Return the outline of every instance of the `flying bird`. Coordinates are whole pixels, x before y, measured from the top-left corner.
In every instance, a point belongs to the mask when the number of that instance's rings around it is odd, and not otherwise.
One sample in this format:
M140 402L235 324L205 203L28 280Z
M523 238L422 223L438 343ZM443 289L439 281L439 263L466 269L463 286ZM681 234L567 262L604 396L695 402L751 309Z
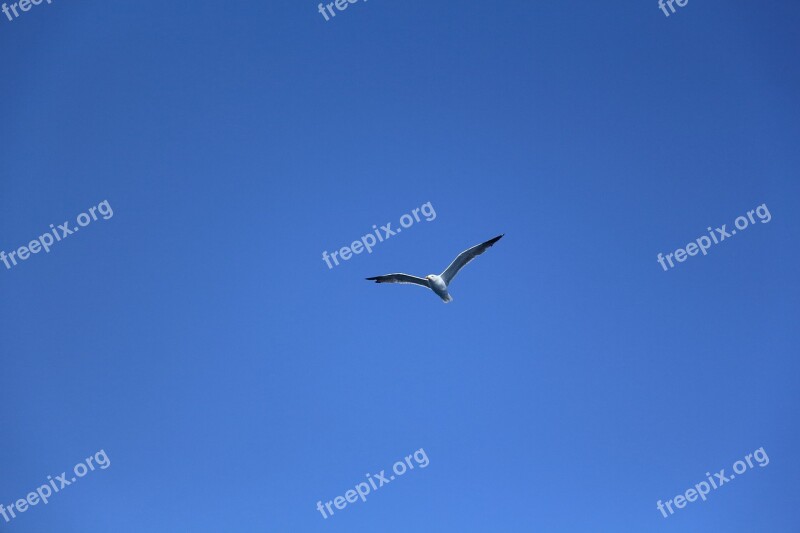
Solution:
M478 256L485 252L490 247L504 236L504 233L487 241L472 247L459 254L441 275L430 274L423 278L418 277L402 273L394 273L365 279L379 283L390 283L413 284L428 288L441 298L445 303L449 303L453 299L447 290L450 283L461 269Z

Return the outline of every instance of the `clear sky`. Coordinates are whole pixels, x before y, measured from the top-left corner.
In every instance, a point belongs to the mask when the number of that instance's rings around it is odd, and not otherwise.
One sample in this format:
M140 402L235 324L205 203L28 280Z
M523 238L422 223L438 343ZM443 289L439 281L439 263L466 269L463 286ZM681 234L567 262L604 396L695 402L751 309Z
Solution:
M0 13L0 250L10 252L107 199L114 217L101 218L8 270L0 263L0 503L7 506L102 449L111 462L0 527L17 532L265 531L286 532L587 532L796 532L800 465L798 329L800 200L799 3L692 0L667 18L655 2L453 2L361 0L326 22L314 2L113 2L52 0L9 20ZM459 251L501 233L506 237L458 274L449 305L419 287L371 284L363 278L391 272L440 273ZM331 270L321 258L429 201L437 213ZM772 216L664 272L656 255L670 253L765 203ZM656 507L762 447L770 459L665 519ZM429 461L325 519L316 508L422 448Z

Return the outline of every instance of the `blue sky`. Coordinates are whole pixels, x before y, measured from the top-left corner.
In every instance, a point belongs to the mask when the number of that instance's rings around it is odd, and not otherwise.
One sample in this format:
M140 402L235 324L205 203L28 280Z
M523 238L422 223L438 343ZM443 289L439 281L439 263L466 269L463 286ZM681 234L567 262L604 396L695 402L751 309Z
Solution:
M9 252L107 199L114 213L8 270L0 263L1 406L0 502L7 506L102 448L112 462L0 528L18 532L261 531L561 531L796 531L800 397L797 386L799 135L798 3L690 2L668 18L650 2L358 2L326 23L313 2L221 3L76 2L52 0L10 21L1 16L0 250ZM503 232L505 237L458 275L448 306L417 287L370 284L362 278L397 271L420 275L441 272L459 251ZM665 519L655 507L762 446L771 459ZM315 508L421 448L431 461L324 520ZM320 258L428 201L436 214L332 270ZM765 203L773 216L665 272L655 260Z

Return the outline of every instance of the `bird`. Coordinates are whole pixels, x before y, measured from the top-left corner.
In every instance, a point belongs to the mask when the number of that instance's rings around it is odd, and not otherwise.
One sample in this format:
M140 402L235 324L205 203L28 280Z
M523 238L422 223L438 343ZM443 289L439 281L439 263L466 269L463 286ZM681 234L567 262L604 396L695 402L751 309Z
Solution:
M448 290L449 285L461 269L478 256L482 254L505 235L502 234L480 244L474 246L460 253L440 275L430 274L422 278L403 273L394 273L364 279L378 283L389 283L414 284L431 289L437 295L446 303L450 303L453 299Z

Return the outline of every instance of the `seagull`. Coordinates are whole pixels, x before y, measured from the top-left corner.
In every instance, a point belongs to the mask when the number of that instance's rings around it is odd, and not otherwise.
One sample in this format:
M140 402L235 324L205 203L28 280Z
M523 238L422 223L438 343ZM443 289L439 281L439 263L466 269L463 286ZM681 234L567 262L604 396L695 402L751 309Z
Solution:
M418 277L402 273L396 273L367 278L365 279L379 283L390 283L413 284L429 288L444 301L444 303L448 303L453 300L452 296L448 293L448 287L450 283L460 270L475 258L483 253L495 243L502 238L504 233L489 240L468 249L459 254L441 275L430 274L423 278Z

